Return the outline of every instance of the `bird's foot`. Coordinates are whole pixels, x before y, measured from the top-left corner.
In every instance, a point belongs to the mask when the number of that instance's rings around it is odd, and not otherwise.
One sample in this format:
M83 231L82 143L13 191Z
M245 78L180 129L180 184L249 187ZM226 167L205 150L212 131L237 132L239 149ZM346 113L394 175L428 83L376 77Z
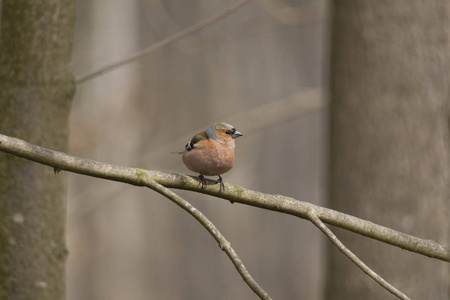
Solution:
M205 178L203 174L201 174L198 176L201 184L203 190L207 185L207 183Z
M225 189L225 185L224 185L222 177L219 175L218 174L219 178L219 179L215 182L220 183L219 193L223 190Z

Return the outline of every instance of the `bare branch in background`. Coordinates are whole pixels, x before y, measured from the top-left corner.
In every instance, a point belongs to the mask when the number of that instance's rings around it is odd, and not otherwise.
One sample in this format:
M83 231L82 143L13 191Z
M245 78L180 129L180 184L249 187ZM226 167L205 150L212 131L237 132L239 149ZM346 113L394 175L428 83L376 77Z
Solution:
M142 58L151 53L161 48L204 28L219 21L235 12L240 8L246 4L250 0L242 0L220 13L186 29L170 36L152 45L147 48L119 61L105 66L88 74L76 78L77 84L85 82L117 68ZM313 20L323 19L326 13L325 2L321 2L318 4L308 5L298 8L292 8L276 0L256 0L254 1L272 17L283 24L295 25Z
M254 0L255 3L268 13L271 17L275 19L279 22L288 25L296 25L310 21L319 19L323 19L326 12L326 1L315 1L315 3L311 5L305 5L298 7L291 7L278 0Z
M186 36L223 19L224 18L233 13L246 4L250 0L242 0L220 13L214 16L173 35L170 36L129 57L114 63L110 64L99 69L91 73L77 78L76 81L79 84L99 76L103 74L119 67L137 60L153 52Z
M76 157L34 145L19 139L6 136L0 134L0 150L11 154L53 167L57 173L61 170L127 183L138 186L147 186L165 195L182 207L187 205L180 197L165 188L169 187L190 190L220 197L232 201L294 215L311 221L315 224L335 242L337 239L327 227L323 225L322 221L387 243L414 252L445 261L450 262L450 249L430 240L424 240L386 227L329 209L318 206L310 203L279 195L271 195L245 189L239 186L227 183L227 189L219 193L218 186L209 186L205 189L201 189L196 179L186 175L171 174L157 171L149 171L137 168L128 168ZM340 243L335 243L339 249L356 263L354 255ZM227 247L229 244L218 241L231 259L235 253ZM200 214L194 214L195 209L188 203L188 211L199 220ZM375 273L371 277L378 280L379 284L389 284ZM252 280L250 274L242 273L244 280ZM240 261L233 262L238 270L243 267ZM210 231L216 231L215 227L206 227L207 222L202 224ZM397 295L394 290L390 289L395 295L408 298L401 292ZM257 293L259 286L249 286ZM261 289L258 295L269 296ZM366 273L369 271L363 268Z

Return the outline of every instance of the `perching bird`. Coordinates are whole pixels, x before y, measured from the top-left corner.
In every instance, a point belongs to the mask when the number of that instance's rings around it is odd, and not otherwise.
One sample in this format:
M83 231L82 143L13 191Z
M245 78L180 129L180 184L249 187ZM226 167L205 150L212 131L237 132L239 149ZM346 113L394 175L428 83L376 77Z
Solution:
M243 135L232 126L226 123L218 123L195 135L185 146L185 151L178 153L182 154L182 159L187 168L193 172L200 173L199 178L203 188L207 185L204 176L220 176L216 183L220 183L219 193L225 188L221 175L227 172L233 167L235 159L235 139Z

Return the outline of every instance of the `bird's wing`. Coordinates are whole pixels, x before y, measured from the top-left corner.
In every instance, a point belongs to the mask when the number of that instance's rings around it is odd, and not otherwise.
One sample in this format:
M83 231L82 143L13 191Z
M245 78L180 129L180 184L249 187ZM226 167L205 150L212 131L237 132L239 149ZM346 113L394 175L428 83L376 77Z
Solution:
M190 144L192 144L192 146L197 143L203 140L207 140L208 138L207 134L205 133L207 132L202 132L197 134L191 139Z
M195 146L198 142L205 140L209 139L208 138L207 134L205 132L201 132L194 136L185 146L185 151L182 153L186 152L191 151Z
M172 152L170 153L177 154L182 154L192 150L193 149L195 144L203 140L207 140L208 138L208 137L205 132L203 132L196 134L185 146L185 150L183 151Z

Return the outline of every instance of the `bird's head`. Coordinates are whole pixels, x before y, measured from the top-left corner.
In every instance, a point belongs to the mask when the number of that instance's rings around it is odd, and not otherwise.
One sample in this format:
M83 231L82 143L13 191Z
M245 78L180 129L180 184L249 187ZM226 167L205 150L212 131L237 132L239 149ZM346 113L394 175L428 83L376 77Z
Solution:
M230 144L234 145L234 139L238 138L244 134L238 131L231 125L227 123L219 123L209 127L206 131L207 137L221 143L226 144Z

